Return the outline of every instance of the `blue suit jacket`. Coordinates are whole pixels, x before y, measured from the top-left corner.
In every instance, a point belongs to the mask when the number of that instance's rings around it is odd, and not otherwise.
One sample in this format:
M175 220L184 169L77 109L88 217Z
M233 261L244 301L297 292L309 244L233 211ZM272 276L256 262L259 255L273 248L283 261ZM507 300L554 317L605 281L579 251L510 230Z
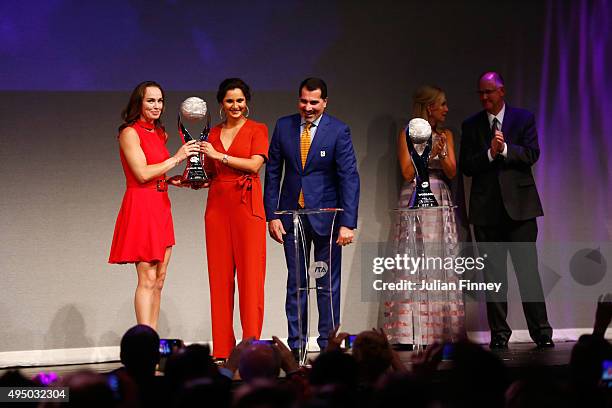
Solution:
M274 215L275 210L297 209L300 190L304 191L305 207L309 209L339 207L344 209L337 217L334 230L341 226L356 228L360 185L355 156L349 128L346 124L333 117L326 114L322 116L309 151L304 169L302 169L300 150L300 130L301 118L299 114L279 118L276 124L270 144L268 160L266 167L264 194L264 203L267 221L281 218L286 231L292 230L291 217ZM331 230L332 216L309 216L309 220L316 233L320 235L329 235ZM282 179L282 188L279 187Z

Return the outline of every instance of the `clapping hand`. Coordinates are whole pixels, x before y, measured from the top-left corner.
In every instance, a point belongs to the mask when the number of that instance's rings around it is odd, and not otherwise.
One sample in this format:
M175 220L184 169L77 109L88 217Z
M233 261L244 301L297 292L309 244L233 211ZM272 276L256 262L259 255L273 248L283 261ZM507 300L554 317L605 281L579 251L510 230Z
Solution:
M503 134L500 130L496 130L495 132L495 136L492 138L491 143L491 156L494 158L501 153L504 149L505 140Z
M446 145L446 136L443 134L441 134L433 145L432 148L430 155L431 158L434 158L444 151L444 149Z

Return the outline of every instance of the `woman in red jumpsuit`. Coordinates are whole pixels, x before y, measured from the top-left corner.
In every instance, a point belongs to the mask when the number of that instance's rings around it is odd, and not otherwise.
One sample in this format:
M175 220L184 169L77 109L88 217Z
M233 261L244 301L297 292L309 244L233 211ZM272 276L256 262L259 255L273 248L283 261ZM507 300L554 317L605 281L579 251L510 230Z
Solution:
M164 94L160 85L152 81L147 81L138 85L132 93L127 106L122 113L123 123L119 129L120 158L126 179L126 190L116 222L110 254L109 263L135 263L138 280L134 301L136 316L138 324L145 324L156 330L160 307L161 294L173 246L175 242L170 202L167 193L167 182L178 185L181 181L174 179L166 180L165 173L175 167L189 156L196 154L200 148L194 141L184 144L171 158L166 147L167 135L160 121L160 117L164 109Z
M264 291L266 256L266 226L261 183L258 173L267 158L268 146L268 134L266 125L247 119L249 110L247 104L250 100L250 89L245 82L237 78L228 78L220 84L217 97L223 122L211 129L208 142L202 143L201 149L213 162L215 175L209 189L205 218L205 227L211 306L213 346L213 355L217 358L227 358L236 341L233 329L234 286L236 280L238 285L242 338L254 337L259 338L262 329L264 309Z

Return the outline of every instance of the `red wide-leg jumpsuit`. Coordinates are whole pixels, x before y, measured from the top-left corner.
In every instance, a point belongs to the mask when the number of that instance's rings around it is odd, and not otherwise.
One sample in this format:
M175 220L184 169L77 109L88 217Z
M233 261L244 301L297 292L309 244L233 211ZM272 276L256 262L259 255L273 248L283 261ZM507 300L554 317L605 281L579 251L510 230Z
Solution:
M266 256L266 225L261 182L258 174L248 174L230 167L220 162L214 162L215 174L209 190L205 218L205 227L211 306L213 349L213 355L217 358L227 358L236 342L233 329L234 288L235 275L238 285L240 314L243 338L252 337L259 338L262 330L264 310L264 291ZM218 152L225 153L232 157L249 158L254 155L262 155L267 161L268 145L267 126L248 119L226 151L220 139L221 125L212 128L208 140Z

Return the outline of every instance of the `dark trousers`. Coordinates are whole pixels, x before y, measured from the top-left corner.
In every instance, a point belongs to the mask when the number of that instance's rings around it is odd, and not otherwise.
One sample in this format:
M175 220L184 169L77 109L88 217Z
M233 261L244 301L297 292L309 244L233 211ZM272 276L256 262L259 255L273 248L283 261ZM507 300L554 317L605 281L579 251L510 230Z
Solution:
M315 280L319 321L318 326L318 335L317 343L321 349L326 348L330 331L339 325L340 319L341 250L340 246L336 244L337 233L331 237L332 254L330 267L330 235L322 236L315 233L308 221L308 216L302 216L304 231L304 241L300 238L298 242L300 246L299 250L300 264L299 281L296 276L295 265L295 236L292 226L284 237L284 249L288 272L286 302L286 312L288 323L288 344L291 349L299 349L298 301L297 296L298 288L306 288L309 281L306 277L304 270L310 266L310 250L314 245L314 262L321 261L326 262L328 270L325 275ZM308 339L307 326L308 325L307 290L300 290L300 309L302 321L302 336L306 343ZM306 262L304 260L304 247L307 255ZM305 342L301 347L305 347Z
M507 257L509 253L514 267L521 297L523 309L531 338L536 341L542 336L552 337L552 329L548 321L541 281L538 269L538 261L537 248L535 244L538 230L536 220L516 221L511 219L505 213L498 225L490 226L480 226L474 225L475 238L479 245L480 255L487 254L485 273L486 282L503 283L499 293L488 292L487 301L487 315L492 338L508 340L512 332L506 320L508 311L507 300Z

